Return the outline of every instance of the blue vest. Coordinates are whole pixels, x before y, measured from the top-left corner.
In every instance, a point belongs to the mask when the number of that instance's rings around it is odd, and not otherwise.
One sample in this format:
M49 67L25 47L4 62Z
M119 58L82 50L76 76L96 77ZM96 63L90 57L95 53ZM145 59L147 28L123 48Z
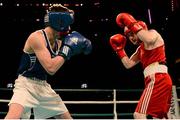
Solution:
M30 54L28 53L23 52L20 63L17 73L17 75L20 75L31 78L36 78L42 80L47 80L47 76L48 74L41 64L40 63L35 54L35 53ZM46 34L44 30L42 30L44 37L46 41L47 48L49 51L51 55L51 57L53 57L57 56L58 50L58 45L56 41L55 44L55 49L54 51L52 50L48 39Z

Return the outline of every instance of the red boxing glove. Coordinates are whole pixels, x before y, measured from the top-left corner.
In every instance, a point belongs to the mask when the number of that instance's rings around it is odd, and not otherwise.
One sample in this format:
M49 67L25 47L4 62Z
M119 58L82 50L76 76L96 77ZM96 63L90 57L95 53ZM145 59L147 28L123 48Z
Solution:
M144 30L148 30L148 28L145 22L141 21L138 21L138 23Z
M133 32L136 33L142 29L142 26L138 24L137 20L134 19L133 16L129 15L131 14L125 13L122 13L118 14L116 18L116 22L120 27L124 28L126 25L128 28L129 29Z
M138 21L137 24L139 24L142 28L144 30L148 30L148 28L145 22L141 21ZM128 36L128 34L132 32L131 30L126 27L124 27L124 35L127 36Z
M126 37L120 34L116 34L110 37L110 44L114 51L117 53L120 58L124 58L122 57L126 56L126 54L124 50L124 49L126 42Z

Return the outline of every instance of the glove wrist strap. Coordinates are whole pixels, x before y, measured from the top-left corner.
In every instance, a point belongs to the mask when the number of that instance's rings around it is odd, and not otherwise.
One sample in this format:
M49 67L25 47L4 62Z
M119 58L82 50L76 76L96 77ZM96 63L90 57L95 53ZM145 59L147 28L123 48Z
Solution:
M126 56L127 56L126 51L125 53L124 49L123 49L119 51L117 51L117 54L120 58L121 59Z
M63 57L65 60L69 60L70 59L71 51L71 50L68 46L64 45L64 47L63 45L61 49L58 54L58 55Z

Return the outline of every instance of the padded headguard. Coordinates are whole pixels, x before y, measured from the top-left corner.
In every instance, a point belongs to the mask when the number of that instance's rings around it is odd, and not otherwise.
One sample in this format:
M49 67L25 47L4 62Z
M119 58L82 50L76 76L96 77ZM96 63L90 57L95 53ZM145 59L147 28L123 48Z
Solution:
M74 21L74 11L68 8L63 6L64 5L58 4L51 4L48 9L47 11L47 15L46 13L44 20L46 26L50 26L54 29L59 32L67 32L65 31L69 30L70 26Z
M65 31L69 30L70 25L74 22L74 20L73 13L65 12L48 12L46 16L45 15L45 19L44 22L50 26L57 31L61 32L65 32Z

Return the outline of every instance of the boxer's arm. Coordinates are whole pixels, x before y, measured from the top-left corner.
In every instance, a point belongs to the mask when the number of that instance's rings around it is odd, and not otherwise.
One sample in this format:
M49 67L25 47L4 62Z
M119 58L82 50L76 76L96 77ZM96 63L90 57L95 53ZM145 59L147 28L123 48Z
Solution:
M137 35L138 36L140 40L149 45L157 45L158 46L164 44L164 42L160 34L155 30L142 30L138 32Z
M129 69L133 67L137 64L139 63L139 59L137 51L133 54L132 54L130 58L127 56L123 57L121 60L123 64L126 69Z
M130 58L126 55L126 51L125 53L124 49L126 42L126 37L120 34L116 34L110 37L110 44L113 49L119 57L120 58L122 62L126 69L127 67L127 69L131 68L136 65L139 61L138 57L138 53L136 51Z
M39 61L43 67L47 72L48 73L51 75L55 74L59 68L63 65L65 60L64 59L62 56L57 56L53 58L51 56L46 46L45 40L44 39L41 33L35 32L36 33L32 33L29 37L27 41L27 45L28 43L30 47L36 55Z

